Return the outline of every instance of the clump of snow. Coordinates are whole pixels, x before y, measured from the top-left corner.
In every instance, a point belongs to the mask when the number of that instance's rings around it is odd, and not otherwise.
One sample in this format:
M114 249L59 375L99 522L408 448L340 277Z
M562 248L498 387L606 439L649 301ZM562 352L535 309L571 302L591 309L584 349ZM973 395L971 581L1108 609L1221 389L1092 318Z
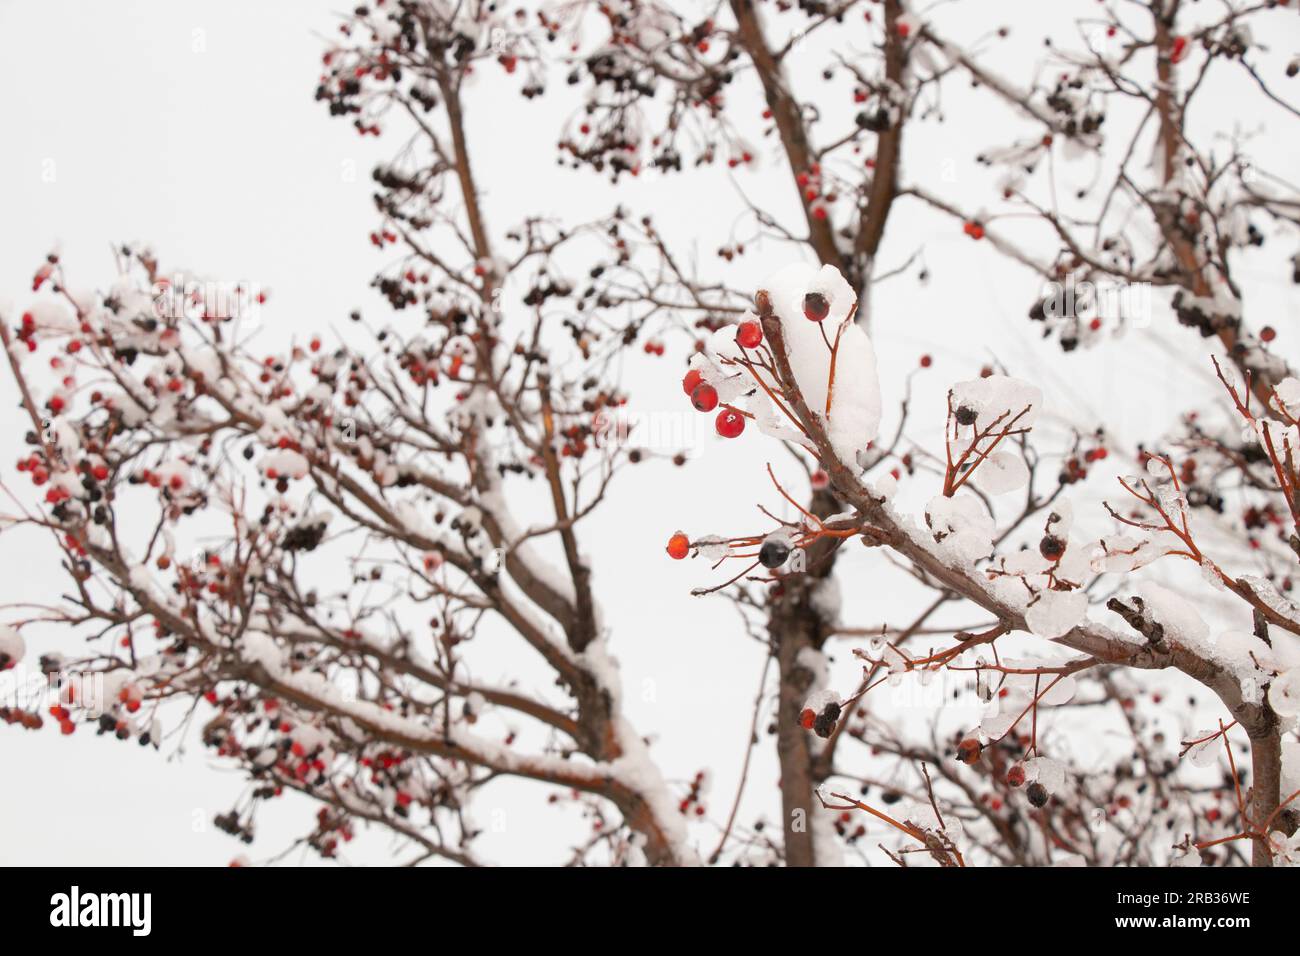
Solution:
M1043 400L1042 391L1034 385L1000 374L993 375L955 384L951 390L953 409L967 408L976 413L973 429L983 431L993 428L995 434L1005 427L1019 429L1033 427Z
M1275 387L1276 396L1281 402L1287 412L1293 417L1300 416L1300 379L1293 377L1287 377Z
M15 628L5 625L0 625L0 670L8 669L21 661L25 653L25 643L19 632Z
M842 599L839 583L833 575L819 580L814 584L811 595L811 607L821 621L828 626L834 626L839 622L842 604Z
M1086 613L1088 604L1087 596L1082 590L1064 591L1045 589L1038 593L1037 599L1025 610L1025 623L1033 633L1044 638L1053 639L1063 636L1082 621Z
M1187 647L1195 649L1204 647L1210 636L1210 628L1196 610L1193 604L1175 592L1153 581L1140 582L1137 590L1142 601L1144 615L1164 628L1166 638L1170 638Z
M962 564L969 564L991 553L996 529L993 519L982 501L974 495L960 494L952 497L936 496L926 507L926 520L941 555Z
M1026 782L1036 782L1043 786L1051 795L1061 791L1065 787L1066 779L1066 772L1064 764L1052 758L1044 756L1036 756L1023 761Z
M1285 720L1293 720L1300 715L1300 667L1293 667L1275 678L1269 688L1268 695L1269 704L1276 713Z
M1016 491L1026 486L1029 480L1029 470L1023 458L1019 455L1010 452L997 451L977 466L972 479L979 489L990 495L1001 495Z
M856 295L837 269L828 265L818 268L801 262L780 270L765 286L785 339L790 366L799 389L810 410L825 422L827 435L838 458L852 468L858 452L877 437L881 415L881 396L873 345L863 329L854 320ZM829 305L829 315L820 323L804 316L804 296L814 293L824 295ZM827 413L832 353L826 342L837 343L833 384Z
M290 449L277 449L264 456L260 464L262 472L269 478L285 478L302 479L308 472L308 461L301 453Z

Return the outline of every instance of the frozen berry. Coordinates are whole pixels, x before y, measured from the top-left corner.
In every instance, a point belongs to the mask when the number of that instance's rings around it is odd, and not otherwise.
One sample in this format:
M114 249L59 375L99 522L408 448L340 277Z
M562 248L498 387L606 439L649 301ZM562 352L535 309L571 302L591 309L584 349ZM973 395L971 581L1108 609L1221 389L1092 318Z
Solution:
M803 302L804 313L807 319L817 322L824 321L829 314L829 302L823 294L816 292L812 292L805 295Z
M1045 806L1048 801L1049 795L1045 787L1041 783L1035 782L1030 784L1026 790L1026 796L1031 805L1038 809Z
M1048 534L1041 539L1039 546L1040 554L1046 559L1054 562L1059 561L1066 551L1066 542L1057 536Z
M724 408L717 417L715 425L717 433L724 438L736 438L743 432L745 425L744 416L730 408Z
M763 336L761 325L755 320L748 320L740 324L737 331L736 341L742 348L753 349L762 343Z
M701 383L693 392L691 396L692 405L697 411L704 412L712 411L718 404L718 395L716 389L707 383Z
M776 569L785 564L790 554L790 546L782 540L765 540L761 547L759 554L759 562L768 569Z
M695 390L703 381L702 374L696 369L690 369L686 374L682 382L684 392L689 396L693 394Z
M686 557L689 551L689 539L683 532L677 532L671 536L666 549L669 556L675 560L680 560Z
M966 426L974 425L978 418L978 412L969 406L961 405L954 411L954 418L959 425Z
M979 759L982 751L982 746L979 741L973 738L966 738L958 745L957 752L957 759L964 763L971 765L975 764Z
M1006 775L1006 781L1009 786L1017 788L1023 785L1025 781L1025 771L1023 765L1019 764L1014 764L1008 771Z
M812 708L806 708L801 712L800 719L800 724L805 729L812 729L817 717L817 715Z

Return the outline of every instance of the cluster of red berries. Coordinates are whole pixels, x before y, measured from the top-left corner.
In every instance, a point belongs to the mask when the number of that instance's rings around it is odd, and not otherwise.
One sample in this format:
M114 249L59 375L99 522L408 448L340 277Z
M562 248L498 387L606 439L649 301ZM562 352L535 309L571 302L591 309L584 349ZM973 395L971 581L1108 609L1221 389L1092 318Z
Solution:
M1097 447L1086 452L1081 456L1071 456L1063 464L1058 479L1061 484L1073 484L1086 478L1088 473L1087 465L1108 457L1108 450L1103 447Z
M321 807L317 813L317 828L308 839L308 843L320 853L322 857L329 859L336 855L340 838L344 842L350 842L353 837L353 830L347 818L327 807Z
M704 380L700 372L691 368L687 373L682 382L684 392L689 395L694 408L698 411L707 413L717 408L720 402L716 389ZM723 405L715 420L715 431L724 438L736 438L743 432L745 427L745 414L728 405Z
M697 816L702 816L707 812L702 800L702 791L705 778L703 771L699 771L693 778L689 792L679 803L679 812L686 816L692 812Z
M38 730L43 726L43 720L38 713L26 711L16 707L0 706L0 719L7 724L17 724L25 729Z
M70 712L64 706L55 704L49 708L49 714L59 722L61 733L64 735L71 735L75 730L76 726L72 719Z
M43 486L49 480L49 472L41 458L34 454L24 459L20 459L17 463L17 471L22 472L31 472L33 486Z
M967 221L963 226L963 232L968 236L975 240L979 240L984 238L985 232L984 228L980 223L973 221Z
M30 352L36 351L37 345L35 337L36 328L35 319L31 312L24 312L21 318L21 324L17 330L17 338L24 343Z
M834 190L824 191L819 163L813 163L806 172L798 173L797 180L805 201L810 207L815 219L824 220L828 218L828 205L834 203L838 197Z

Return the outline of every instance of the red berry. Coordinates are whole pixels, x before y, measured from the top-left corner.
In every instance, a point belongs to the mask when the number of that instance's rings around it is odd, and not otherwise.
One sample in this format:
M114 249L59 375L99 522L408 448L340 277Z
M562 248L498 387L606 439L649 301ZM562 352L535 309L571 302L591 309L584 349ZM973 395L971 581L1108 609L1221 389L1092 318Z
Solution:
M679 531L671 536L666 549L669 556L675 560L680 560L685 558L689 551L689 540L685 534Z
M1025 780L1025 771L1023 765L1019 764L1014 764L1008 771L1006 775L1006 781L1008 785L1018 788L1024 784Z
M1265 342L1272 342L1276 337L1276 331L1270 326L1265 326L1260 333L1261 340Z
M979 741L973 738L967 738L960 743L957 749L957 759L969 765L973 765L979 760L982 750L982 746Z
M717 417L715 425L717 433L724 438L736 438L743 432L745 425L745 417L735 410L730 408L724 408Z
M816 719L816 714L812 708L805 708L800 715L800 724L805 729L812 729L814 723Z
M707 383L701 383L694 391L691 397L692 405L697 411L704 412L712 411L718 404L718 395L715 388Z
M749 320L740 324L736 337L736 341L742 348L751 349L755 348L762 342L763 336L761 326L757 320Z
M923 368L928 368L932 365L933 359L929 354L921 355L920 362L920 366Z
M686 374L682 382L684 392L688 395L692 395L696 388L700 385L703 380L701 373L695 369L691 369Z
M818 322L824 321L829 313L829 302L823 294L816 292L805 294L803 302L804 313L807 319Z

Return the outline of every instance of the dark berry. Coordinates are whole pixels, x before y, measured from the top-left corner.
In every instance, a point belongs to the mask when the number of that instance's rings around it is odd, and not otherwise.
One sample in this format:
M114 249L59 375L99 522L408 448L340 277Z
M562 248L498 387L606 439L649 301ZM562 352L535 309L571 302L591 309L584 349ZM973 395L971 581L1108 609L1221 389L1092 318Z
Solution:
M825 321L829 313L829 301L822 293L813 292L805 295L803 302L804 313L807 319L817 322Z

